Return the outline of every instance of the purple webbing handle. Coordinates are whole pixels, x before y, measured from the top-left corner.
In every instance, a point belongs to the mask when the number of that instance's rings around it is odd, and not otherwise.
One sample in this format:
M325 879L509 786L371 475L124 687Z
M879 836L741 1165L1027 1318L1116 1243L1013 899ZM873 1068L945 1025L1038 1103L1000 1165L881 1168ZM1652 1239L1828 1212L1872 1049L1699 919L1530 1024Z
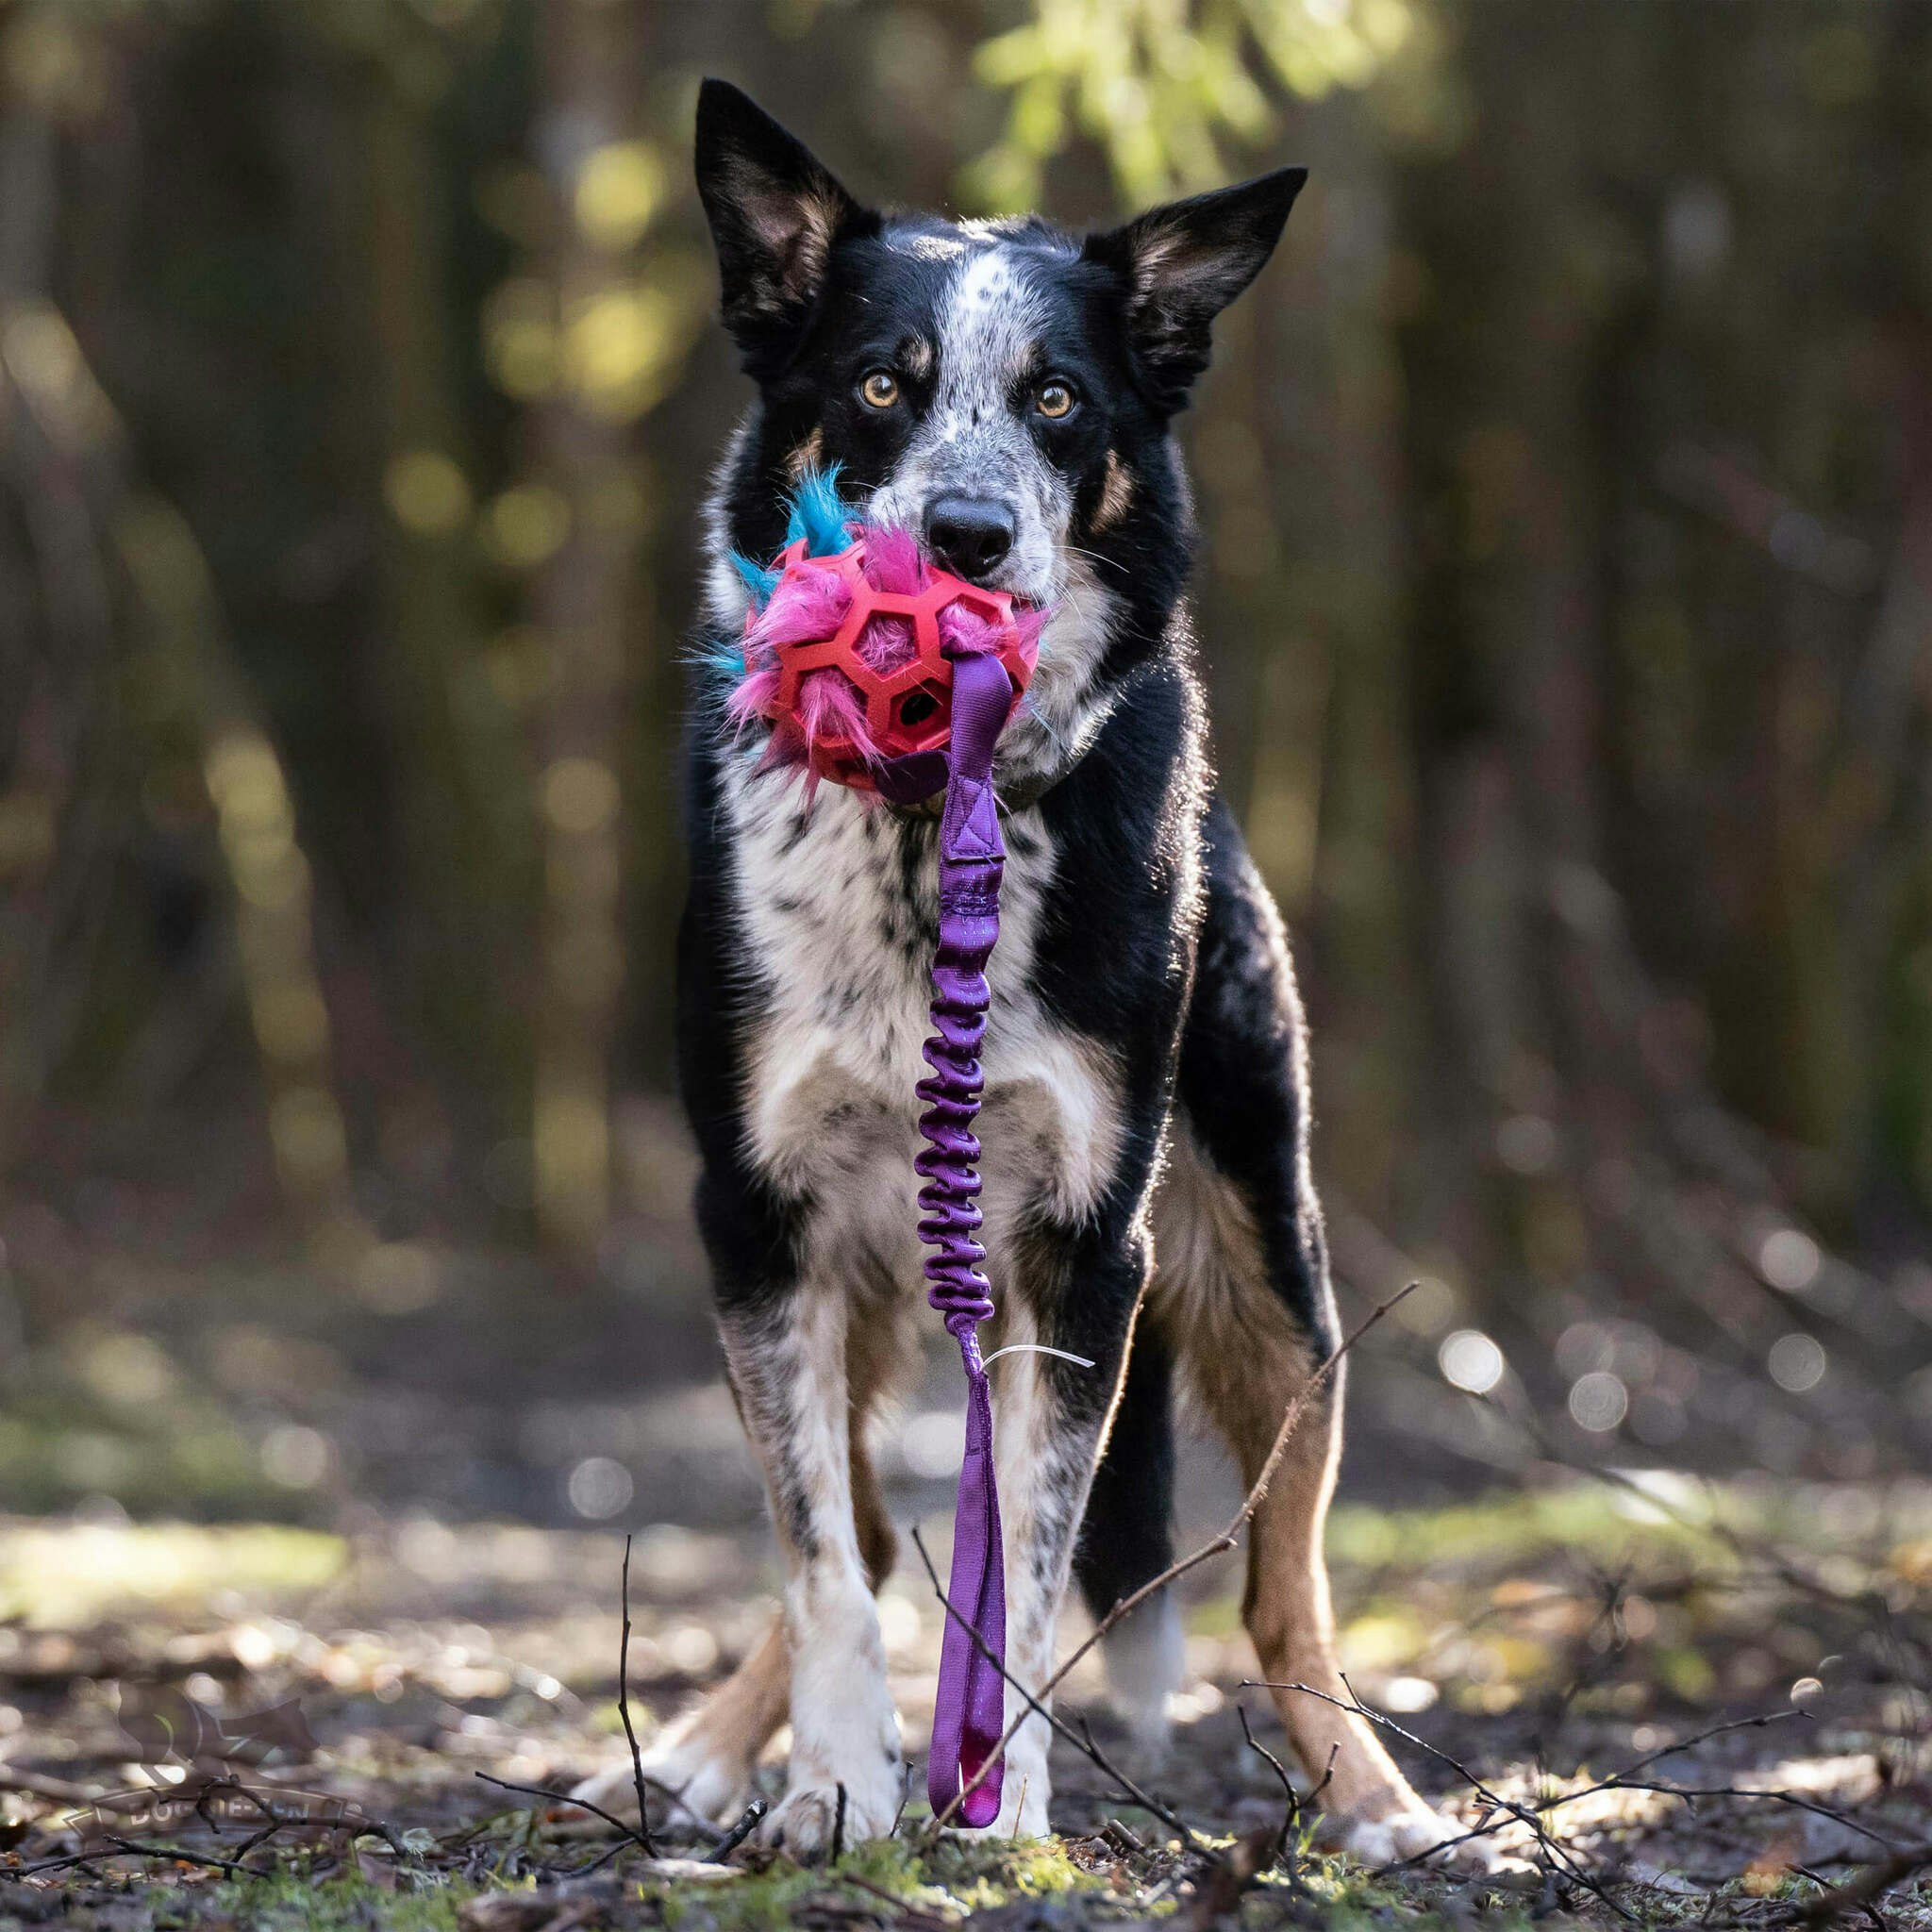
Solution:
M979 1239L979 1142L974 1132L983 1085L978 1057L990 998L984 969L998 935L998 899L1005 857L991 774L992 752L1011 708L1012 682L995 657L964 654L954 660L946 788L940 840L938 942L932 969L932 1034L923 1050L932 1073L916 1089L927 1108L918 1124L929 1146L917 1158L921 1238L932 1250L924 1264L929 1300L959 1344L968 1384L965 1441L957 1503L949 1597L957 1615L946 1618L928 1769L928 1795L936 1817L952 1804L997 1748L1004 1727L1004 1682L1005 1635L1004 1574L989 1384L974 1331L993 1311ZM974 1828L991 1824L1000 1810L1003 1764L997 1762L959 1804L960 1820ZM959 1618L967 1618L986 1647L984 1653Z

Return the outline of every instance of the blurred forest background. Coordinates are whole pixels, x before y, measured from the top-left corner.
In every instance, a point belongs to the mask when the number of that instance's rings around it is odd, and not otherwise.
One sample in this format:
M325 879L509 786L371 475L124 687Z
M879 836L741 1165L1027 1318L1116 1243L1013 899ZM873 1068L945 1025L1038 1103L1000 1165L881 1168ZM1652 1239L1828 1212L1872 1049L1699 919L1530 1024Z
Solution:
M1932 1433L1932 7L1890 0L4 0L0 13L0 1472L13 1505L307 1509L390 1487L459 1507L615 1517L650 1475L716 1489L708 1438L668 1391L712 1375L670 1065L678 739L704 478L746 391L712 318L716 283L688 162L697 77L715 71L746 86L865 195L976 212L1038 203L1075 225L1291 159L1313 171L1274 266L1220 327L1217 363L1184 427L1205 532L1197 591L1221 774L1294 930L1316 1030L1320 1171L1351 1306L1424 1279L1357 1391L1357 1462L1399 1431L1386 1480L1580 1457L1857 1479L1924 1467Z

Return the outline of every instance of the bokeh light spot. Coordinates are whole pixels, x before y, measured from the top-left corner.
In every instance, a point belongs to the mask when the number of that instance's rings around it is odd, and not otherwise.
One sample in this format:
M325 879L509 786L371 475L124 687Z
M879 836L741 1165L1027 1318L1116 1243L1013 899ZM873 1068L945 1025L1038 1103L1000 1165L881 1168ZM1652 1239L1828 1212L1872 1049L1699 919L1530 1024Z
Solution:
M543 816L556 830L568 834L584 835L600 829L615 816L621 797L615 774L599 760L583 757L568 757L553 762L542 776Z
M1473 1394L1487 1394L1501 1381L1506 1367L1505 1358L1498 1345L1487 1335L1475 1329L1462 1329L1446 1336L1437 1354L1441 1374L1454 1386Z
M301 1425L287 1425L273 1430L264 1440L259 1456L263 1472L269 1480L281 1487L295 1490L317 1488L327 1476L334 1456L327 1438L313 1428Z
M641 237L662 200L666 178L664 166L653 149L641 141L627 141L601 145L587 158L578 174L573 208L578 227L594 245L615 253L631 247Z
M1528 1178L1547 1174L1557 1166L1560 1152L1559 1137L1554 1124L1536 1114L1519 1114L1504 1120L1497 1127L1495 1141L1498 1158L1507 1171Z
M1569 1412L1578 1426L1593 1433L1607 1433L1618 1427L1628 1410L1629 1399L1627 1389L1620 1376L1606 1371L1597 1371L1582 1375L1572 1387L1568 1401Z
M547 485L519 485L504 491L491 504L485 524L490 548L500 561L514 569L530 569L547 560L564 544L570 533L570 506L560 491Z
M590 1457L577 1463L569 1475L567 1492L570 1505L579 1515L591 1520L606 1520L618 1514L630 1503L634 1488L631 1474L622 1464L607 1457Z
M1791 1332L1778 1339L1769 1351L1768 1365L1772 1379L1782 1389L1792 1393L1803 1393L1816 1387L1824 1378L1828 1363L1825 1350L1814 1337L1805 1332Z
M1800 1293L1812 1285L1821 1270L1822 1257L1817 1242L1798 1229L1781 1228L1767 1235L1758 1248L1758 1267L1763 1279L1773 1288L1788 1293Z
M384 479L384 495L394 519L406 529L418 536L446 536L460 528L470 514L472 491L459 467L448 455L430 449L416 449L398 454L389 464Z

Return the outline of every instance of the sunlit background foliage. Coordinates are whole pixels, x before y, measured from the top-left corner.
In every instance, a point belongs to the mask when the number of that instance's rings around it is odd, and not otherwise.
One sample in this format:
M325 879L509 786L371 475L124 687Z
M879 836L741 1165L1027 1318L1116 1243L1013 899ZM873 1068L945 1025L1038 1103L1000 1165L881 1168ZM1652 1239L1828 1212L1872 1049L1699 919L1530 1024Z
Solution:
M1910 0L1724 7L1417 0L12 0L0 7L0 1297L22 1347L47 1345L87 1306L91 1349L208 1289L210 1266L288 1265L322 1303L378 1321L447 1309L466 1256L531 1256L524 1307L557 1284L694 1311L703 1292L684 1210L690 1164L669 1095L671 947L679 894L675 761L704 478L744 393L723 341L687 153L697 77L719 71L753 89L864 193L981 213L1041 203L1077 224L1292 158L1313 169L1277 265L1221 326L1218 363L1185 427L1205 539L1197 595L1222 776L1293 928L1315 1022L1321 1166L1343 1284L1371 1297L1415 1274L1403 1354L1361 1398L1474 1469L1510 1455L1536 1405L1557 1418L1542 1449L1863 1474L1924 1457L1932 1394L1932 775L1926 646L1932 560L1932 15ZM329 1468L274 1348L228 1374L298 1489Z

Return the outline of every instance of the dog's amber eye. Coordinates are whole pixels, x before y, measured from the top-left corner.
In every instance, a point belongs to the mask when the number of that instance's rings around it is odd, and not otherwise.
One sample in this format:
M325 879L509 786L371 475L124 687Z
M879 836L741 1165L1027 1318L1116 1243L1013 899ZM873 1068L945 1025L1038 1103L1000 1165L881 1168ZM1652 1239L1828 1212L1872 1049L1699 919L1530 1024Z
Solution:
M883 409L892 407L899 399L900 391L897 379L887 370L875 370L867 375L861 383L860 391L864 401L873 408Z
M1072 388L1065 382L1056 379L1042 385L1036 397L1036 407L1044 417L1057 420L1067 416L1074 407L1075 397Z

